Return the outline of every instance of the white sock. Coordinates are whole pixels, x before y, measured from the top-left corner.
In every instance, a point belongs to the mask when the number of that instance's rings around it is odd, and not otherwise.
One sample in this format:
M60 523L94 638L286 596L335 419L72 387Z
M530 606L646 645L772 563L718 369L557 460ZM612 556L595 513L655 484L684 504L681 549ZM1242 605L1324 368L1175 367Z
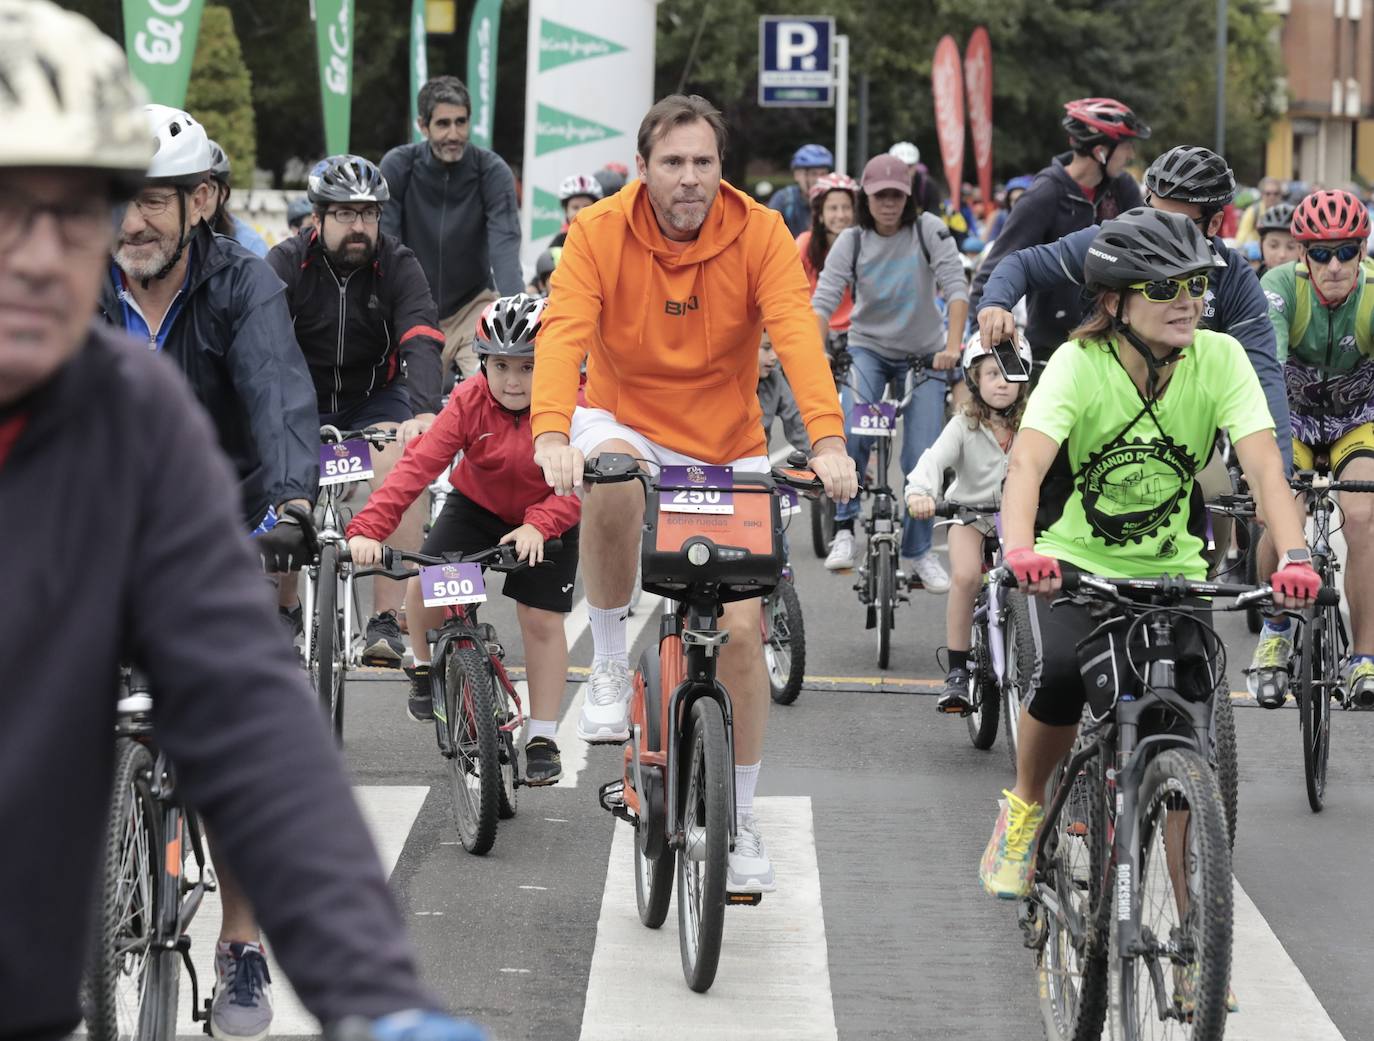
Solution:
M587 605L594 647L593 668L602 660L617 660L628 667L627 626L629 603L621 607L605 609Z
M541 737L551 740L555 739L557 728L557 721L551 720L537 720L529 717L526 722L526 741L537 737Z
M754 795L761 766L761 761L751 765L736 765L734 769L736 794L736 814L739 821L753 815Z

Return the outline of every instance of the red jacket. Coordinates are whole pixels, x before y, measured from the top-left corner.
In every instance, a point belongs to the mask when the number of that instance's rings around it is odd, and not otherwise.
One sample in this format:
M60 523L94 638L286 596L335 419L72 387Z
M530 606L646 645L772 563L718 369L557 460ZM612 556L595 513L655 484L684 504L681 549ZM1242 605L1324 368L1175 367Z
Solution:
M459 384L427 433L407 445L404 455L364 508L346 527L347 536L361 535L381 541L394 532L405 510L460 452L464 454L449 478L457 491L511 525L532 524L547 538L559 537L580 521L580 500L574 496L557 496L545 482L540 468L534 463L528 413L511 413L496 402L483 375L479 374Z

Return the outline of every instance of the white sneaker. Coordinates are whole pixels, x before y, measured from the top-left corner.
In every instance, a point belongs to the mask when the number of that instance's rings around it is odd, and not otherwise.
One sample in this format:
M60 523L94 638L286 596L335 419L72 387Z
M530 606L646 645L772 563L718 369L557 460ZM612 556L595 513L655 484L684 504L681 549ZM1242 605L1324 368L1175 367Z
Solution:
M937 594L947 592L950 587L950 579L934 552L931 551L913 561L910 574L929 592Z
M577 735L588 743L621 743L629 739L628 713L632 682L627 663L604 659L594 665L587 685L583 707L577 725Z
M836 532L824 564L825 568L832 571L844 570L853 568L854 547L855 539L852 531L841 529Z
M738 820L734 850L728 855L727 892L748 894L774 892L776 888L775 874L755 817L751 814Z

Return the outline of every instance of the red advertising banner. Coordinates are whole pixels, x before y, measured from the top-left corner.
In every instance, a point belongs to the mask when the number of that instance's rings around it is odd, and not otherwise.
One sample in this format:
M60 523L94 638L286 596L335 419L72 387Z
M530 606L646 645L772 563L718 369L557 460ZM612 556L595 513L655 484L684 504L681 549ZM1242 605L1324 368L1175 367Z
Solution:
M964 89L959 50L952 36L946 35L937 43L932 69L932 84L937 133L945 176L950 192L950 197L957 207L961 192L965 129L965 123L963 99Z
M985 207L990 205L992 196L993 74L990 38L985 27L979 26L973 31L965 52L963 71L967 94L968 119L973 145L973 154L981 196Z

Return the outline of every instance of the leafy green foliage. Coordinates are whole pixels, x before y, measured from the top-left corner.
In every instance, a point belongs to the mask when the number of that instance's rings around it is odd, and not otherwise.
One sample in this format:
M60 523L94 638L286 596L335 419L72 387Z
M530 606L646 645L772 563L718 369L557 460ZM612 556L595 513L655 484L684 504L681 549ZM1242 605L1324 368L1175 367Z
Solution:
M252 187L257 152L252 82L234 27L232 14L227 7L211 3L204 8L186 99L186 108L205 128L211 139L219 143L230 159L232 184L237 187Z

